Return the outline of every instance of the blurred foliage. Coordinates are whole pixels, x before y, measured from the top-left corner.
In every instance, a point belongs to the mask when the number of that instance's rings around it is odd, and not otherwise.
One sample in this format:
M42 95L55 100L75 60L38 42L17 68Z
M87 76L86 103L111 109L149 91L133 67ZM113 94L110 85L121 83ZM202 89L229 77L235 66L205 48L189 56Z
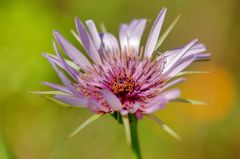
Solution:
M140 122L139 127L140 142L144 158L155 159L160 158L171 159L175 158L208 159L235 159L240 158L240 133L239 120L240 110L239 106L240 60L240 47L239 43L240 35L240 2L236 0L205 0L199 1L181 0L175 1L163 0L114 0L90 0L86 1L82 0L49 0L9 0L0 2L0 16L1 20L0 27L0 106L0 159L8 159L13 157L21 159L41 159L45 158L58 159L99 158L110 159L131 158L131 152L125 141L124 131L121 125L117 124L110 116L105 116L92 124L70 141L65 138L81 123L92 114L85 110L64 108L36 96L23 93L23 91L48 89L39 84L43 81L58 81L56 74L45 59L39 54L43 52L53 52L51 42L53 38L51 32L56 28L70 40L77 45L76 41L69 31L74 28L74 17L78 16L84 20L91 18L98 24L104 22L108 30L117 35L118 28L120 23L129 21L133 18L147 17L151 23L163 5L169 8L165 26L169 25L178 14L183 15L180 20L160 50L178 47L197 37L208 46L209 51L213 54L211 62L196 63L189 69L209 71L213 73L202 75L191 75L185 83L180 86L183 92L182 97L208 101L210 105L202 106L194 106L186 104L171 104L165 109L156 114L184 137L182 142L176 141L162 131L158 125L146 119ZM145 33L150 29L148 27Z

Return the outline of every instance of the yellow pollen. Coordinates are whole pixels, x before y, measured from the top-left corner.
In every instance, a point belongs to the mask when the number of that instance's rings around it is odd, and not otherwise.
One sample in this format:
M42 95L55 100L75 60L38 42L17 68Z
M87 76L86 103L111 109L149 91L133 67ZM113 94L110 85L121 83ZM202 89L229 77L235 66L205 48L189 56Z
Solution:
M128 78L123 77L119 77L112 83L111 87L114 93L117 94L122 93L127 94L129 92L133 92L135 85L135 81L134 81L132 76Z

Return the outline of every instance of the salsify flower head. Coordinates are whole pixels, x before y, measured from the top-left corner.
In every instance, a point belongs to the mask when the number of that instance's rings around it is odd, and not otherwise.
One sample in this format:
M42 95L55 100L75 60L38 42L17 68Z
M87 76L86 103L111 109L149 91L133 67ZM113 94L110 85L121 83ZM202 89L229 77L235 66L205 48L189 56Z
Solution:
M54 31L53 33L58 46L53 41L53 45L57 56L45 53L42 55L47 58L61 79L62 85L48 82L43 83L57 91L52 92L54 99L73 106L88 108L96 114L108 114L126 116L130 114L139 119L146 115L152 114L157 111L164 108L169 102L174 100L191 102L191 100L179 100L180 93L179 89L170 89L170 87L185 80L186 79L179 76L190 72L181 72L194 61L208 59L211 54L205 53L206 49L204 45L196 39L177 49L170 50L160 53L158 49L178 19L178 17L166 31L160 36L161 29L163 24L167 9L163 8L158 15L150 31L145 44L141 41L147 21L146 19L135 19L128 24L120 24L119 38L108 32L99 32L92 20L87 20L85 24L77 17L75 21L78 35L73 31L74 35L81 44L85 52L81 52L61 35L58 31ZM60 47L69 59L64 59L61 54L58 47Z

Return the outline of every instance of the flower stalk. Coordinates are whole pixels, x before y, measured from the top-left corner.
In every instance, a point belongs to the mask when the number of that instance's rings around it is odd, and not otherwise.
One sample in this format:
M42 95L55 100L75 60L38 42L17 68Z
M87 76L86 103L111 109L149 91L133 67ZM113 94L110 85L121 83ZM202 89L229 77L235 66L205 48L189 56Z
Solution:
M131 146L134 157L134 159L141 159L141 154L139 142L138 137L138 130L137 128L138 122L137 118L133 115L129 115L130 126L131 142Z

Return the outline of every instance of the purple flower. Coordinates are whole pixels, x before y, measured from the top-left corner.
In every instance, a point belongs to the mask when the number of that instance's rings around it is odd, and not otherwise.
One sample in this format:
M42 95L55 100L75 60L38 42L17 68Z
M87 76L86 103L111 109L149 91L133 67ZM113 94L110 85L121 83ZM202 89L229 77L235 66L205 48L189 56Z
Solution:
M69 58L68 60L64 59L59 52L57 45L53 42L54 49L57 56L49 54L43 54L49 61L61 79L62 85L46 82L43 83L59 92L54 94L54 98L64 103L78 107L85 107L97 114L112 114L117 111L123 116L130 114L134 114L137 118L141 118L145 115L151 114L165 107L168 102L178 99L180 94L179 89L168 89L172 86L185 80L183 77L175 78L182 71L194 61L209 58L210 54L203 53L206 51L205 46L196 39L190 42L181 48L164 52L160 54L157 50L158 48L157 44L160 39L160 34L167 8L163 8L157 17L151 29L147 39L146 44L141 44L141 40L147 20L145 19L136 19L127 24L121 24L119 31L119 39L112 34L107 32L98 32L97 28L92 20L86 20L86 27L79 18L75 19L78 35L74 34L80 42L86 53L81 52L61 35L57 30L53 32L56 41L60 47Z

